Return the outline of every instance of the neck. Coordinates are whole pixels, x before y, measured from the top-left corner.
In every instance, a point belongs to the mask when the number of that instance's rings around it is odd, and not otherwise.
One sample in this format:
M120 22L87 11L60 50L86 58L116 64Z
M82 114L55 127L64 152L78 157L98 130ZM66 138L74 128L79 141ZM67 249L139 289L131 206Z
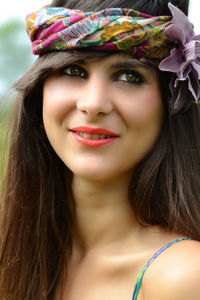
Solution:
M128 186L129 182L123 182L121 179L111 183L96 183L82 178L74 177L73 184L73 192L76 205L76 224L74 230L74 244L76 249L83 254L95 249L96 250L108 247L117 246L115 245L128 239L132 236L134 230L139 226L135 219L133 210L131 207L128 197Z

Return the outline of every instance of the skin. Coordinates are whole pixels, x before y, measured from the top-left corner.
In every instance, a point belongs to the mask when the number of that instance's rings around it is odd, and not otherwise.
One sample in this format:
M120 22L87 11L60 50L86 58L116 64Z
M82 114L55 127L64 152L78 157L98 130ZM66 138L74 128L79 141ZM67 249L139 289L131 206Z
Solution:
M130 56L119 53L99 60L77 63L75 69L68 67L49 76L44 83L43 100L43 121L48 138L55 151L65 164L73 173L73 194L76 206L76 216L73 239L73 249L63 286L63 294L60 296L61 284L57 287L55 300L94 300L107 299L112 300L131 299L133 291L134 283L140 271L149 258L162 246L178 237L178 234L168 232L156 226L152 227L143 227L137 221L128 199L128 187L135 167L150 150L155 143L162 125L164 111L158 82L157 73L154 69L143 65ZM187 256L193 250L195 258L199 249L199 243L192 241L185 241L175 245L153 264L146 274L137 300L167 299L176 300L190 299L195 282L189 278L192 274L200 279L196 271L196 264ZM95 128L103 128L113 131L119 135L118 139L111 143L100 147L88 147L77 142L69 130L77 126L87 126ZM170 276L174 273L177 257L180 262L181 272L176 272L176 277ZM167 298L167 288L172 285L171 298ZM126 64L126 67L112 68L115 63ZM185 288L184 293L180 293L180 287L183 283ZM159 280L160 285L158 294L155 283ZM162 280L158 274L162 274L165 268L165 275ZM127 67L127 62L135 65ZM68 76L73 74L77 76Z
M153 145L160 130L163 117L163 109L157 77L156 71L151 68L145 68L145 65L139 64L142 68L136 70L144 76L146 82L140 85L127 83L121 74L120 80L113 80L112 76L117 73L120 69L114 70L111 66L119 62L138 62L131 57L118 54L96 62L91 62L81 66L88 74L88 78L74 77L65 76L61 74L53 75L46 80L44 88L44 123L48 137L56 152L75 175L85 179L102 181L106 182L118 178L123 174L123 178L128 178L134 166L140 161ZM68 129L83 125L95 128L104 128L116 132L120 137L117 141L104 147L90 148L77 143L72 136Z

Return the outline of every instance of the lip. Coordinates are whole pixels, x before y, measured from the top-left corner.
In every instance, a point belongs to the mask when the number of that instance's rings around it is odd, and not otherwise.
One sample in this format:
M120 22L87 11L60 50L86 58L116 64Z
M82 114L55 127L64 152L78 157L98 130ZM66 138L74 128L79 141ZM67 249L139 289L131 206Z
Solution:
M86 127L80 126L82 127L76 127L71 129L70 131L72 135L76 140L77 141L82 144L91 147L96 147L105 145L110 143L116 140L120 136L115 133L106 129L100 128L94 128ZM91 134L98 134L109 135L110 137L111 138L101 139L91 139L80 136L77 132L79 132Z
M94 128L82 126L80 126L78 127L71 128L71 131L86 133L91 134L97 134L108 135L112 137L118 137L120 136L115 133L109 130L102 128Z

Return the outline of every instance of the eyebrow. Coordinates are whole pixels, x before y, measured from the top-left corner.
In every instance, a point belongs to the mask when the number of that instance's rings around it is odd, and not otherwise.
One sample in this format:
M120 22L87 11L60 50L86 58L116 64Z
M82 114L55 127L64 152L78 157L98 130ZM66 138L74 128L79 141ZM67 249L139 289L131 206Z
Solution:
M125 68L138 68L145 69L150 71L150 67L148 65L144 64L141 63L136 60L134 61L129 61L125 60L127 61L123 61L115 63L110 66L112 69ZM89 60L84 60L85 59L81 60L77 60L76 62L80 63L84 65L86 65Z
M136 61L121 61L123 62L119 62L111 65L111 68L115 69L120 68L141 68L145 69L150 70L149 66L144 64L142 64Z

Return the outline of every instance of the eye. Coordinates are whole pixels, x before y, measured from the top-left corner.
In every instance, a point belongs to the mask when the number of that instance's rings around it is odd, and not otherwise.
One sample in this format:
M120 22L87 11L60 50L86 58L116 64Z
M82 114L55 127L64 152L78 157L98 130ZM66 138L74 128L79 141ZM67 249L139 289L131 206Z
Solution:
M70 65L69 65L65 68L62 70L62 74L63 73L68 76L77 77L85 78L87 75L84 69L80 66L76 64L72 64Z
M122 81L132 84L140 84L144 82L143 76L138 73L138 72L130 70L122 70L116 73L118 74L115 74L114 79L117 81Z

